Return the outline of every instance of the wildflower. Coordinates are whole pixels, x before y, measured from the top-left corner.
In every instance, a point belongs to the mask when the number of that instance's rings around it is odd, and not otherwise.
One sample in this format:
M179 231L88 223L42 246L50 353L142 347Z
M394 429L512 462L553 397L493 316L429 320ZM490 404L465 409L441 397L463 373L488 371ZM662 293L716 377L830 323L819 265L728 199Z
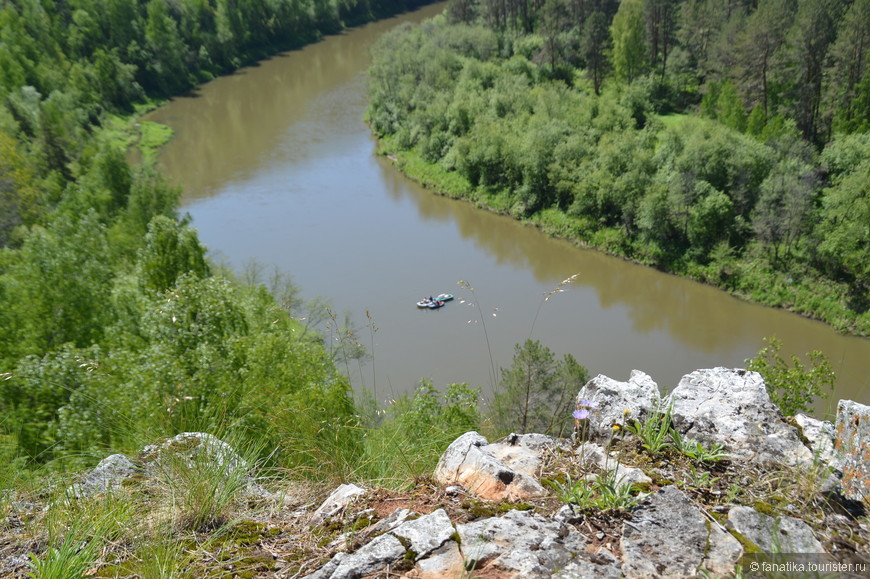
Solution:
M615 433L621 430L621 425L617 424L613 424L611 427L614 433Z
M573 411L572 416L577 420L582 420L587 419L590 415L590 410L583 408L585 409L577 409Z
M624 417L628 417L631 413L631 409L630 408L626 408L623 412Z
M598 402L591 400L581 399L578 404L578 408L592 409L598 406Z

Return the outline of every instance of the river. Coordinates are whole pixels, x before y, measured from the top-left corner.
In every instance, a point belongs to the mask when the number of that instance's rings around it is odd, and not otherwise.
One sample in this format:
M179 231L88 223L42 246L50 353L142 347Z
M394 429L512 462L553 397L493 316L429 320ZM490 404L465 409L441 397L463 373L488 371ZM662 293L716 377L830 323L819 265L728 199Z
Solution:
M764 336L780 336L787 356L818 349L826 353L839 377L834 395L815 409L828 416L840 397L870 404L870 340L839 335L825 325L784 312L742 302L718 290L552 239L528 226L437 195L402 177L385 158L375 156L375 142L363 120L369 48L380 35L403 22L416 22L441 12L444 4L363 26L213 81L155 111L147 119L172 126L176 135L159 156L162 170L184 189L183 204L213 258L241 271L252 259L291 275L307 298L324 297L339 317L349 314L356 323L358 340L372 353L371 359L348 367L355 387L374 392L380 402L414 389L422 377L438 386L464 381L491 392L493 368L510 366L515 346L530 337L549 347L559 357L568 352L591 371L625 381L633 368L646 372L667 392L683 375L701 367L740 367L763 346ZM423 296L450 291L457 299L438 310L418 310L414 303ZM573 273L576 279L544 299ZM474 292L457 284L467 280Z

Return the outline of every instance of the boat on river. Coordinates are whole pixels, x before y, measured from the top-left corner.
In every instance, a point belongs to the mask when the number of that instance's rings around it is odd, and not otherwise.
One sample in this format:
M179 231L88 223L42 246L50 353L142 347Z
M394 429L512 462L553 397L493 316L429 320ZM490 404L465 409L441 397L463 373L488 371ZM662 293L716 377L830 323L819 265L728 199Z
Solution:
M436 309L444 306L446 301L442 300L429 298L425 298L417 302L417 308L423 308Z
M454 298L453 294L443 293L438 295L435 299L437 301L441 301L445 302L453 300Z

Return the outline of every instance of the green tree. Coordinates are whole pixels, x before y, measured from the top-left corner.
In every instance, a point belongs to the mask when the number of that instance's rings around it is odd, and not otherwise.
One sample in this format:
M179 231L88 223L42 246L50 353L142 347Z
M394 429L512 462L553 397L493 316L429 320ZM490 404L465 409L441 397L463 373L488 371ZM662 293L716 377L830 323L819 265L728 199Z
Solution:
M25 158L20 152L14 139L4 131L0 131L0 248L5 247L12 239L13 232L17 226L33 224L40 213L40 193L35 182L35 177Z
M708 186L709 191L701 197L699 201L689 209L688 222L688 238L692 250L696 255L698 261L706 262L711 251L722 242L729 244L735 228L735 215L732 200L725 194Z
M583 24L580 41L582 57L585 63L588 73L591 77L595 94L599 96L608 66L607 53L609 46L610 37L606 15L600 11L593 11Z
M677 0L645 0L644 5L644 12L651 68L659 70L659 78L664 79L668 60L673 46L677 23Z
M798 356L792 356L789 362L779 354L783 344L777 337L764 339L766 346L759 351L755 358L746 360L748 369L759 373L764 379L766 388L772 402L777 405L783 414L788 416L811 411L810 405L819 397L826 398L833 389L836 377L825 355L817 350L806 354L810 367L805 366Z
M816 236L820 241L818 250L826 266L837 275L845 275L854 281L854 294L857 298L855 306L859 311L869 305L867 296L870 289L870 136L864 133L839 137L826 148L822 155L822 161L829 169L831 176L831 186L824 190Z
M498 392L494 395L492 403L493 422L499 433L518 432L522 433L535 432L561 435L568 425L573 398L588 378L588 371L569 354L557 363L551 350L536 340L528 339L523 345L517 344L511 368L503 370Z
M140 282L146 290L159 292L173 287L181 275L188 275L197 278L206 278L209 274L209 269L205 259L205 250L200 244L195 231L189 227L161 215L152 218L142 249L139 253L138 265Z
M735 71L738 75L737 82L740 90L750 106L761 105L765 115L770 114L770 103L772 95L771 79L777 76L775 55L784 43L789 25L792 21L795 8L793 0L760 0L757 9L750 14L733 50L736 56L736 64Z
M824 133L828 130L820 125L820 113L823 79L827 67L825 61L829 46L836 38L836 24L841 18L845 6L843 0L804 0L799 3L798 9L782 50L782 57L785 63L779 73L786 75L778 80L790 103L791 117L795 120L797 127L808 140L815 142L820 132Z
M773 248L773 259L775 263L780 257L780 249L784 248L787 254L791 251L797 241L808 229L807 224L812 210L816 192L816 174L812 167L795 158L785 158L775 165L761 186L761 195L752 215L753 230L760 241Z
M831 61L831 65L826 71L826 86L824 90L827 104L822 114L832 122L834 131L853 132L870 130L870 75L868 71L870 67L870 0L855 0L848 9L837 27L837 37L828 51L828 57Z
M638 78L646 72L649 62L649 50L646 40L643 0L626 0L620 3L618 11L614 17L611 27L612 49L612 63L615 74L619 79L629 83Z

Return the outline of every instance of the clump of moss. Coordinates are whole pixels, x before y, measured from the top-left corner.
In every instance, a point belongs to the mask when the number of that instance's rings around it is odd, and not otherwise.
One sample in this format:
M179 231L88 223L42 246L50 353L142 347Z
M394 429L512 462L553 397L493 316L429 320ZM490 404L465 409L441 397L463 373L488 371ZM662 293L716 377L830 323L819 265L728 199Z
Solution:
M488 518L501 515L513 510L526 511L535 509L534 505L517 502L518 503L504 501L502 502L487 502L475 499L471 499L463 502L460 506L468 512L470 519Z

